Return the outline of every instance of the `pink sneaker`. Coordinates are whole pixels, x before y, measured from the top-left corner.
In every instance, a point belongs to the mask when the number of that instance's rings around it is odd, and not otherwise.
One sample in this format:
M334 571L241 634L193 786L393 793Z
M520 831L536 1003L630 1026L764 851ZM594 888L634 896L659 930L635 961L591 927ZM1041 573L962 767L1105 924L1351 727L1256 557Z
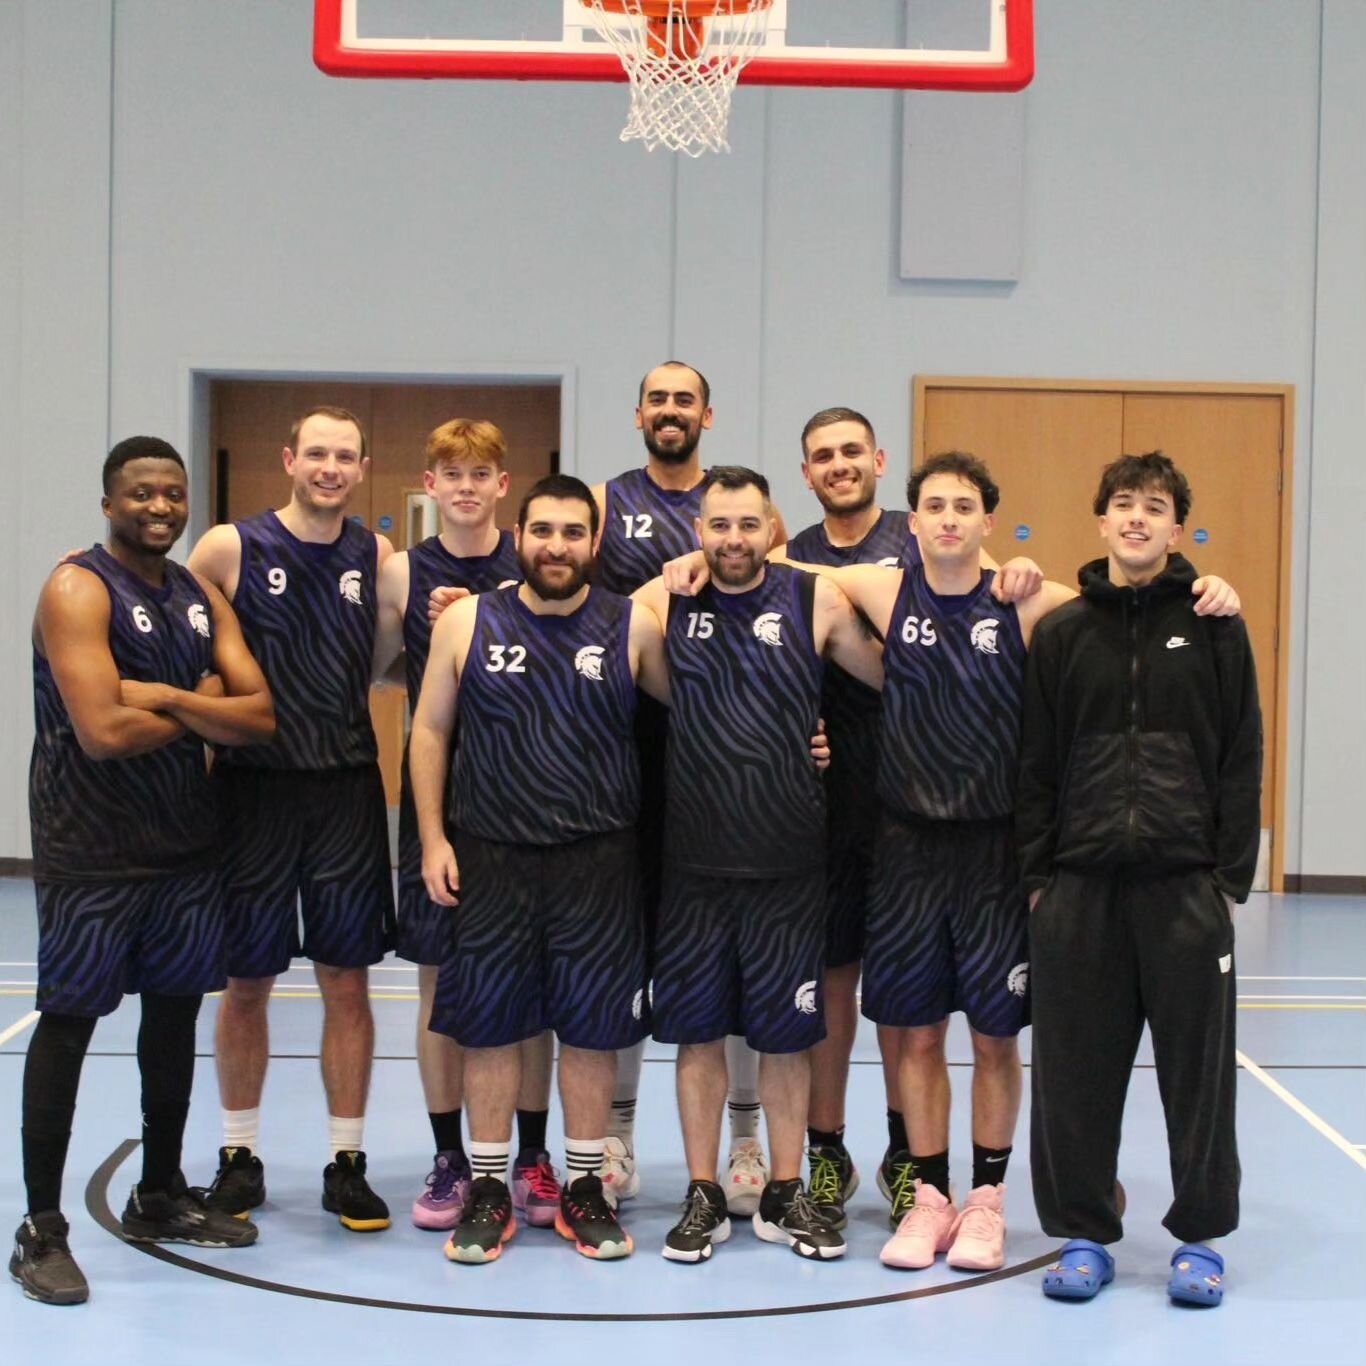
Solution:
M953 1240L947 1256L947 1265L958 1269L978 1271L999 1270L1005 1263L1004 1251L1006 1230L1004 1215L1005 1185L981 1185L971 1191L963 1206L953 1230Z
M561 1189L548 1152L543 1151L534 1155L534 1160L523 1163L519 1161L514 1164L512 1194L514 1213L532 1227L552 1227L560 1208Z
M931 1266L936 1255L949 1249L957 1222L958 1211L954 1204L935 1187L916 1179L914 1205L902 1219L895 1233L884 1246L879 1259L886 1266L904 1269L921 1269Z
M419 1228L438 1230L452 1230L459 1221L469 1197L472 1175L466 1155L443 1151L436 1154L433 1169L426 1179L425 1189L412 1206L412 1222Z

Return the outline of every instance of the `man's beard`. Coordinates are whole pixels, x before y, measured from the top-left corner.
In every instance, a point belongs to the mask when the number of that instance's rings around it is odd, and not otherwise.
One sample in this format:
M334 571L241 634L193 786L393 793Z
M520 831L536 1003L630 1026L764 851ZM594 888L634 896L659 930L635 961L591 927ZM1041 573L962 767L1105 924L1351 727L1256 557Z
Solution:
M560 580L549 580L543 574L540 567L533 559L521 558L520 563L525 581L540 598L549 601L567 600L579 592L587 580L588 566L572 561L553 562L558 567L568 568L572 571L567 578Z
M746 552L741 560L723 560L719 553L707 553L705 557L713 579L728 586L737 587L750 583L758 574L764 558L752 552Z
M681 444L675 447L664 447L658 444L655 433L660 424L656 423L654 428L646 428L643 433L644 442L651 456L665 464L678 465L685 463L691 459L700 442L701 432L700 425L690 427L686 424L680 424L679 428L682 438Z

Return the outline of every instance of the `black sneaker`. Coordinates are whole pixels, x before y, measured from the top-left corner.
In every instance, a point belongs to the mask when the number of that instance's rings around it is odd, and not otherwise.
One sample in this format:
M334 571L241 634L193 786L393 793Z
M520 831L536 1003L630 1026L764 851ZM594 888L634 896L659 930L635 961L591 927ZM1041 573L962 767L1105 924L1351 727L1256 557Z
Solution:
M915 1186L914 1165L907 1150L893 1150L889 1148L878 1170L877 1183L882 1195L893 1205L888 1217L890 1227L895 1231L915 1203Z
M246 1219L249 1211L262 1205L266 1197L263 1162L248 1147L220 1147L218 1172L208 1187L196 1187L190 1188L199 1193L210 1208L239 1219Z
M601 1180L596 1174L581 1176L563 1188L554 1227L562 1236L575 1242L576 1250L584 1256L602 1260L617 1259L630 1256L634 1249L633 1239L620 1225L615 1211L605 1195Z
M845 1254L846 1244L840 1232L827 1222L802 1186L799 1178L784 1181L769 1181L761 1196L759 1209L753 1217L753 1226L757 1235L764 1241L788 1244L799 1256L821 1260L837 1258Z
M28 1298L48 1304L61 1305L84 1303L89 1297L88 1283L70 1252L67 1240L69 1229L67 1222L59 1211L47 1211L27 1216L16 1231L14 1249L9 1262L9 1272Z
M730 1237L731 1228L725 1192L718 1183L705 1181L690 1182L682 1208L682 1219L668 1232L662 1254L668 1260L696 1263L711 1258L714 1244L725 1242Z
M259 1232L255 1224L211 1208L199 1192L185 1187L182 1179L172 1191L142 1191L139 1185L133 1187L121 1218L122 1234L129 1242L182 1243L203 1247L231 1248L248 1246L256 1241Z
M842 1145L834 1146L812 1146L808 1151L810 1172L809 1189L811 1201L832 1229L844 1229L848 1223L844 1204L858 1190L859 1178L851 1156Z
M502 1247L515 1234L517 1227L511 1192L505 1182L489 1175L474 1179L463 1214L443 1249L448 1260L472 1264L482 1264L495 1260L501 1255Z
M335 1161L325 1168L322 1206L325 1211L338 1214L342 1226L354 1231L378 1231L391 1226L388 1206L370 1187L366 1179L366 1156L363 1151L337 1151Z

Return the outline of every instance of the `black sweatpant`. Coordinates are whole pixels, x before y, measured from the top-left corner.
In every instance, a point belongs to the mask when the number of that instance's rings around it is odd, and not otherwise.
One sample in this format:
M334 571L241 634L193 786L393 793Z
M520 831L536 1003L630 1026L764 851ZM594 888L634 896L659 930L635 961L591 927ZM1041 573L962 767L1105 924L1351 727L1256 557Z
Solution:
M1058 869L1030 918L1030 972L1033 1003L1031 1161L1036 1209L1048 1235L1110 1243L1123 1235L1114 1195L1124 1102L1144 1022L1150 1027L1167 1130L1174 1199L1162 1223L1181 1241L1194 1243L1230 1233L1238 1224L1240 1171L1234 1130L1236 1093L1234 931L1226 903L1208 873L1198 871L1138 878Z

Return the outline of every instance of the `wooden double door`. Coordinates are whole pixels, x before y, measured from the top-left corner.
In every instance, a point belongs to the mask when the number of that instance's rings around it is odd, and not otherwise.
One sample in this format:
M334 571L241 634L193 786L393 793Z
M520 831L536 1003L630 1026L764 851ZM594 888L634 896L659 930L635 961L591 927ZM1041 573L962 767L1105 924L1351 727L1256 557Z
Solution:
M913 464L943 450L966 450L986 460L1002 492L989 549L1000 562L1020 553L1037 560L1049 578L1075 586L1078 567L1104 554L1092 505L1102 466L1121 454L1163 450L1191 481L1193 499L1181 549L1200 571L1222 575L1239 590L1257 667L1265 730L1263 883L1281 889L1284 852L1276 835L1284 822L1285 642L1288 637L1289 508L1293 390L1291 386L1071 382L1033 379L916 377L913 400Z

